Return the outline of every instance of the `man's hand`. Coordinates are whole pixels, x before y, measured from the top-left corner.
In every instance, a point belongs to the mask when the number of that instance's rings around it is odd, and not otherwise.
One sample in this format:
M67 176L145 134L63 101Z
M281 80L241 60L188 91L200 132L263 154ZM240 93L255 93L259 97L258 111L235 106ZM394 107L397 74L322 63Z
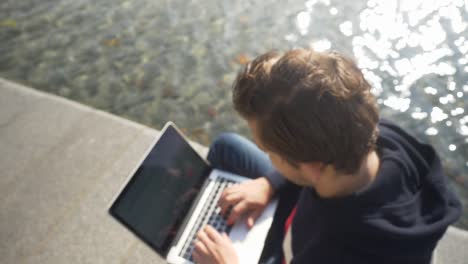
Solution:
M242 215L247 214L247 225L250 229L254 224L256 220L261 214L273 196L274 192L274 189L268 180L264 176L256 179L243 182L243 183L226 188L222 194L218 204L221 209L221 214L225 215L228 210L232 207L231 213L228 218L228 224L231 225L235 223Z
M232 242L229 238L226 233L220 234L213 228L209 225L199 231L197 235L197 240L192 255L196 263L205 264L238 264L238 258L234 248Z

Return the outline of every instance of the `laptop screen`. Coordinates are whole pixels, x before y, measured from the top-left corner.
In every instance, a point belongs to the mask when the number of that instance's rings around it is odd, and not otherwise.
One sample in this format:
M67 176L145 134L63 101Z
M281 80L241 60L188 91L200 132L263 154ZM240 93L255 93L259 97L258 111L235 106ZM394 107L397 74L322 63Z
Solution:
M159 253L165 255L181 224L192 204L210 170L209 166L192 148L173 126L169 125L163 134L151 150L116 200L110 209L110 213Z

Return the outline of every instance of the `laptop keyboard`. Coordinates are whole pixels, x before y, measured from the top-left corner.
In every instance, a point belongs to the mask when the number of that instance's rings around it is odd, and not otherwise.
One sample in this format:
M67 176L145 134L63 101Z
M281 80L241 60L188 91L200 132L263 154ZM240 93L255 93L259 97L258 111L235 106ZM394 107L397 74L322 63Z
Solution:
M201 210L199 215L196 220L195 224L191 230L187 239L183 247L180 255L185 259L189 260L193 262L192 254L194 247L194 241L196 240L196 236L199 230L205 226L209 225L216 229L219 233L225 232L229 234L231 227L227 225L227 219L220 215L220 209L217 205L219 199L224 189L236 183L231 180L219 177L214 182L215 185L208 196L208 199ZM226 215L230 215L228 211Z

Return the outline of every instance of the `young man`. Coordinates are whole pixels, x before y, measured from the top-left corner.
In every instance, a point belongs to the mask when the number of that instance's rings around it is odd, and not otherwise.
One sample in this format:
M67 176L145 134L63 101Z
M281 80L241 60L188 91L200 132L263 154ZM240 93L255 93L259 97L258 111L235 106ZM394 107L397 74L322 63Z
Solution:
M450 224L456 221L461 212L461 205L450 190L439 159L433 148L419 142L390 121L380 120L375 100L370 91L371 87L353 61L337 53L320 53L309 50L299 49L280 54L271 51L255 59L239 74L233 88L233 100L236 109L247 122L258 148L246 139L234 134L223 134L211 146L208 158L215 167L250 176L252 180L225 190L219 204L223 212L232 207L228 222L232 223L244 215L250 227L273 195L279 195L280 204L261 259L281 263L393 263L429 264L435 246ZM225 234L219 234L209 226L199 232L193 256L198 263L237 263L237 258L231 242Z

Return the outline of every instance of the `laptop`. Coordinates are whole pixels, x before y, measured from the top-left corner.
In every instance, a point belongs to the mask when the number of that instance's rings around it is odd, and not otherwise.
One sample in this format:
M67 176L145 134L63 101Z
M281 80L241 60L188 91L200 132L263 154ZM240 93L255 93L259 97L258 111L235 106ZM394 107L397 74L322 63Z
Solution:
M159 137L151 145L133 172L129 175L128 179L111 203L109 213L119 222L171 264L193 263L192 253L194 248L194 241L199 230L207 224L211 225L220 232L226 232L232 240L239 258L239 263L258 263L261 255L265 239L272 223L278 200L273 200L267 207L251 229L247 228L245 219L241 219L232 226L226 224L227 219L220 215L220 210L217 204L223 190L231 185L241 183L249 178L212 168L191 146L183 134L172 122L168 122L163 128Z

